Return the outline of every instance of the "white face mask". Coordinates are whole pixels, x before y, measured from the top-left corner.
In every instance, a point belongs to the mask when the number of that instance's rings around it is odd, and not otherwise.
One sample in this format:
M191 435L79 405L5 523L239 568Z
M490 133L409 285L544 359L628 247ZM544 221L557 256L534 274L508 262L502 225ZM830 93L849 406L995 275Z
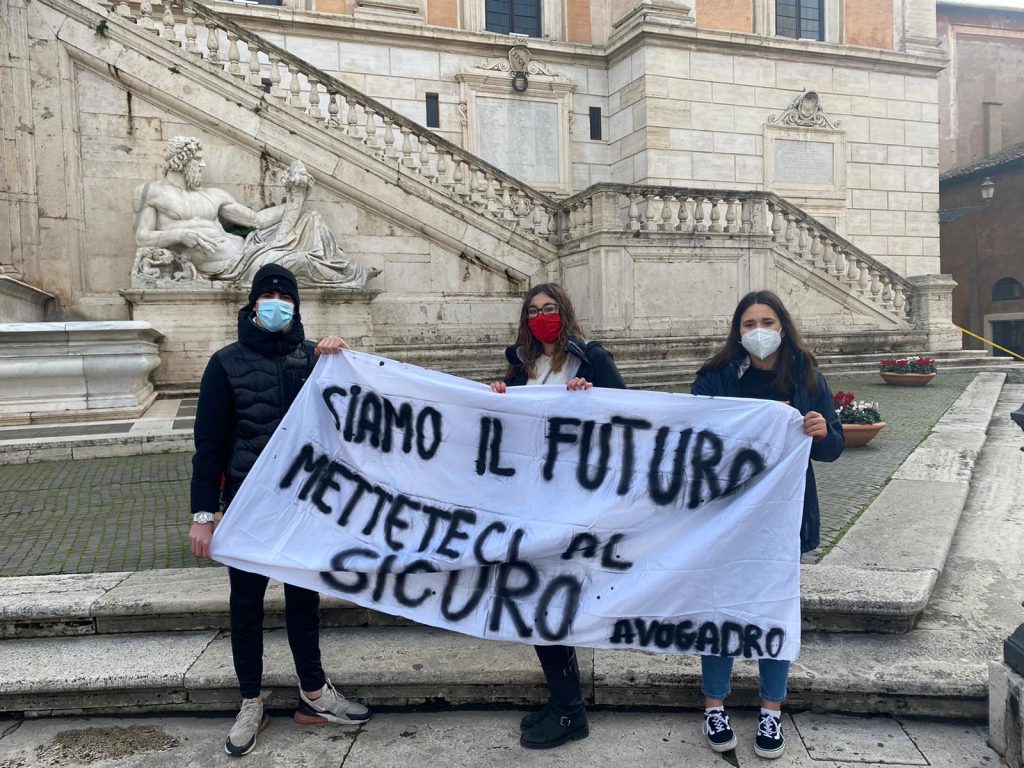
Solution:
M748 332L741 337L741 344L748 353L759 359L763 360L770 356L778 350L781 344L781 333L774 330L759 328Z

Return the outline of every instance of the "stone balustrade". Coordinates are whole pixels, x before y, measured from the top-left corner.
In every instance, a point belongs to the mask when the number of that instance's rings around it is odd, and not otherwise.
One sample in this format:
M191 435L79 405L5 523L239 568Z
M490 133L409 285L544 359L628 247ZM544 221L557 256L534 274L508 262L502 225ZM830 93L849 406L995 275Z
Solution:
M597 232L646 233L668 233L728 237L747 236L764 238L772 246L788 253L793 260L837 283L847 291L900 320L910 318L910 296L915 291L911 282L869 255L800 209L774 194L760 191L710 190L632 185L603 184L594 186L561 202L558 220L558 242L578 239Z
M305 62L200 3L189 0L142 0L134 7L125 0L101 2L110 12L129 20L263 92L272 104L306 115L320 123L326 131L357 146L457 202L529 238L548 242L557 238L552 226L559 205L552 199L339 80Z

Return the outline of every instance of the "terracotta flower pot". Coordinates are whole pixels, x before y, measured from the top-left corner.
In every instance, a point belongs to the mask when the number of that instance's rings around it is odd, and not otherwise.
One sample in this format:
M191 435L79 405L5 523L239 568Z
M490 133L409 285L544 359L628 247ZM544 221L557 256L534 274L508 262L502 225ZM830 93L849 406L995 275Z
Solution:
M842 424L843 428L846 447L859 447L865 445L871 440L886 426L886 422L878 422L874 424Z
M881 376L887 383L900 386L923 386L927 384L936 376L936 372L928 373L908 373L886 372L880 372Z

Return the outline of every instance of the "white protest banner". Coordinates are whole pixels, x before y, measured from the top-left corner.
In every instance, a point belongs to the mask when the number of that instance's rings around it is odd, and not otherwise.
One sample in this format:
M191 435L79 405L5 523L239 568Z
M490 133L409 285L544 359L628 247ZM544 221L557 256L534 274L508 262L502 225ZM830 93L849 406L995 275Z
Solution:
M220 562L431 625L481 637L532 643L795 659L800 646L799 531L810 443L797 410L779 403L651 392L597 389L569 392L562 387L518 387L497 395L485 385L371 355L347 352L322 359L245 481L214 536L212 553Z

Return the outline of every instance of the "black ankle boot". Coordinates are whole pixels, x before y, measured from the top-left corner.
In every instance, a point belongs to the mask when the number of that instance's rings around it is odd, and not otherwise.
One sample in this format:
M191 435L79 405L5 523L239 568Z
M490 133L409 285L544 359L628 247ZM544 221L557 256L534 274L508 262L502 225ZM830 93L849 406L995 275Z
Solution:
M521 719L520 726L521 732L525 731L541 722L552 708L550 700L542 709L528 714Z
M526 716L521 723L522 731L520 742L523 747L531 749L545 749L557 747L569 741L585 738L590 734L582 694L577 660L574 653L567 664L555 666L542 666L551 692L551 701L539 712Z

